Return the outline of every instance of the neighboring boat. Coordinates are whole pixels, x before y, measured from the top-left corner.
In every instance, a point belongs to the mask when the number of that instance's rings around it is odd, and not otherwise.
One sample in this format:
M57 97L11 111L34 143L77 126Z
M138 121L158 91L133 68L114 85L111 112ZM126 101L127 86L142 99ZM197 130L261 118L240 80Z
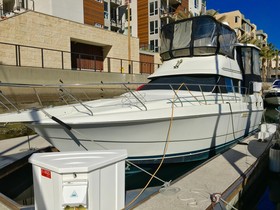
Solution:
M264 99L267 104L274 105L280 105L280 79L276 79L273 83L271 87L268 90L264 91Z
M161 56L163 60L163 64L156 72L149 76L150 82L134 90L115 98L95 100L76 104L36 110L29 110L19 113L0 114L0 122L24 122L61 151L93 150L104 149L126 149L128 153L128 159L138 163L157 163L164 157L166 162L185 162L207 158L211 155L242 139L246 135L257 130L261 121L263 110L263 101L260 94L261 86L259 63L259 49L252 45L237 44L235 31L209 16L201 16L175 22L163 26L161 36Z

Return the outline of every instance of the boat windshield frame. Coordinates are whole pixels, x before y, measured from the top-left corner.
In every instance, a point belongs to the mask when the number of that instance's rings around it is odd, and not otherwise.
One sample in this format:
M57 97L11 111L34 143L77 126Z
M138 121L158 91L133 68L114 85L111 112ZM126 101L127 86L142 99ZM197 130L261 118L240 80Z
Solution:
M173 22L162 27L161 34L161 49L160 54L163 60L164 61L169 60L175 58L183 57L206 56L219 54L224 55L231 58L234 58L234 49L237 39L235 31L228 26L218 21L213 17L208 15L200 16Z

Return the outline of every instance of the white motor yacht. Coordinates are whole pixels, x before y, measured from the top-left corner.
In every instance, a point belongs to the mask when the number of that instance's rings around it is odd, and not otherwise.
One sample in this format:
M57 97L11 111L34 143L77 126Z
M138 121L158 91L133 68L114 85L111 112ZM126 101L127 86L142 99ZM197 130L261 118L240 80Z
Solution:
M170 23L164 26L161 31L161 49L160 54L164 63L149 78L150 82L141 86L136 90L131 90L117 97L109 99L101 99L69 105L38 109L27 110L19 113L6 113L0 115L0 122L23 122L61 151L72 151L108 149L126 149L128 153L128 159L136 163L158 163L163 157L166 163L185 162L204 159L241 140L245 136L257 130L261 122L263 110L263 100L260 93L261 89L261 81L259 63L259 48L249 44L238 44L235 32L228 26L219 22L210 16L201 16Z

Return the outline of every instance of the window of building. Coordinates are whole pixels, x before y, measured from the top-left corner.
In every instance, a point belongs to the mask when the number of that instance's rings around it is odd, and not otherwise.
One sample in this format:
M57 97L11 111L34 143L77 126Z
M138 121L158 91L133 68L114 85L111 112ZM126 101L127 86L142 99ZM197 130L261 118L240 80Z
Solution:
M109 19L108 7L108 3L106 2L104 2L104 19Z
M126 21L128 21L128 11L127 9L125 15ZM130 7L130 20L132 20L132 16L131 9Z
M235 23L238 23L239 21L239 16L235 16Z
M150 50L153 51L154 51L154 40L150 40Z
M150 2L150 16L154 15L154 2Z
M150 24L150 34L158 34L158 20L154 21L151 21Z
M153 1L155 2L150 2L150 6L149 4L150 8L150 16L157 15L158 13L158 1Z
M194 7L197 8L199 7L199 0L194 0Z
M150 50L154 52L159 52L158 41L158 39L154 40L150 40Z
M156 38L154 48L154 52L159 52L158 41Z
M95 0L98 2L102 3L104 1L102 0Z
M154 6L155 4L154 12L155 10L154 14L157 15L158 13L158 2L156 0Z

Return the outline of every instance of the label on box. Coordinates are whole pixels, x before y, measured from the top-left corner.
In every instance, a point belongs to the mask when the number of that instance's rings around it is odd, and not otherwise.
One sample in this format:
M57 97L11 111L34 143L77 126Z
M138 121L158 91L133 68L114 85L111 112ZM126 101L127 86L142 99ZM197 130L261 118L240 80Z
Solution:
M43 169L42 167L41 171L41 175L47 178L51 179L51 171L46 169Z

